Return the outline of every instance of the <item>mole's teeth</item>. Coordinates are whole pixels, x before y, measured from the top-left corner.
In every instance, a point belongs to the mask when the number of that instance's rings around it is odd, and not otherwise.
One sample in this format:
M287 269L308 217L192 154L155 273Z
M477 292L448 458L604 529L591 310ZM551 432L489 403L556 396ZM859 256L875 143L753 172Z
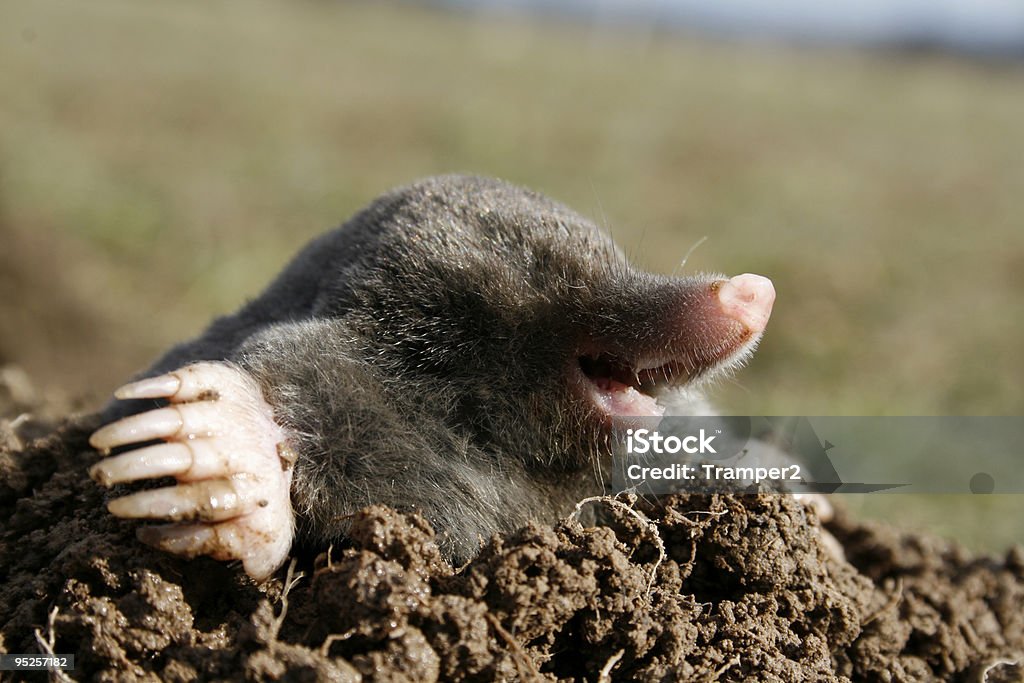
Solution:
M197 482L143 491L112 500L108 504L108 510L116 516L124 518L160 518L172 521L195 520L206 522L224 521L247 513L259 506L254 496L247 495L244 479L210 479Z
M176 407L167 407L130 416L107 425L93 433L88 442L99 451L108 451L113 448L125 444L161 438L173 437L181 431L184 425L183 417Z
M122 386L113 393L115 397L122 400L168 398L175 396L181 387L181 379L172 373L159 376L147 378Z
M189 471L193 465L193 457L189 446L181 443L169 443L148 447L105 459L94 465L89 471L91 477L97 482L105 486L148 478L179 475Z

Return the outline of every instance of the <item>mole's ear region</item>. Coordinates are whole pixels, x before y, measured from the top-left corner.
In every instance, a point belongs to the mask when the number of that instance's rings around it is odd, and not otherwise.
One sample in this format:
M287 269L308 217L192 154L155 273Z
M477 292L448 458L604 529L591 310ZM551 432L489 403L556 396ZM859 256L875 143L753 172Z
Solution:
M770 317L775 299L775 289L770 279L756 274L742 274L725 281L720 281L714 285L721 310L726 316L744 325L751 333L758 334L764 330Z

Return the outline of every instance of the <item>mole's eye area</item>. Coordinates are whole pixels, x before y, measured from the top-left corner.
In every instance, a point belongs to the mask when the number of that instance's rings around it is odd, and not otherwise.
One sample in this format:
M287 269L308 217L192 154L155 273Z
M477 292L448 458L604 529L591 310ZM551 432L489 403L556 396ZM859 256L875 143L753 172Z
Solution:
M579 367L589 386L592 399L609 415L651 416L662 415L663 409L656 400L658 394L687 377L678 363L673 362L647 367L637 367L612 355L603 353L596 355L586 355L578 357Z

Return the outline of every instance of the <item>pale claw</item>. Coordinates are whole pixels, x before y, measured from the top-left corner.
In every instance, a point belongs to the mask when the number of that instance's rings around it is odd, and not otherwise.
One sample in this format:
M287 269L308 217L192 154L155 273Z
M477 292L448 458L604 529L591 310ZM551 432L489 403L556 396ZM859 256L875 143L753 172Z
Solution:
M205 438L186 438L182 440L147 447L102 460L89 470L92 478L105 486L148 478L174 476L180 481L194 481L216 477L228 477L246 469L246 456L223 439Z
M171 438L183 431L183 417L176 406L157 409L127 417L105 426L93 433L89 443L98 450L105 453L118 446L161 438Z
M289 497L293 462L284 431L274 422L273 413L252 377L227 363L202 362L156 378L140 380L119 389L115 396L126 399L167 399L170 405L118 420L94 432L89 442L100 451L161 439L166 443L139 448L99 461L90 471L92 478L104 485L168 476L176 477L178 485L138 492L109 502L110 513L123 518L154 518L177 522L197 522L139 529L139 538L153 546L189 557L204 553L223 560L240 559L248 573L259 580L268 577L286 558L293 536L293 514Z
M254 544L251 540L264 534L263 530L269 526L266 520L261 519L262 510L232 521L215 524L177 524L143 527L137 530L137 537L143 542L158 549L188 558L200 555L207 555L219 560L240 560L245 570L251 577L261 580L270 576L281 564L280 558L286 557L290 549L291 538L283 535L264 537L262 544Z
M122 400L137 399L171 398L178 392L181 386L181 379L176 375L170 374L143 379L121 387L114 392L115 397Z
M823 522L831 521L834 515L834 511L832 506L825 495L817 493L794 493L793 497L809 508L814 509L819 519Z
M258 497L255 482L246 482L242 479L210 479L202 481L143 491L115 499L108 504L108 510L116 516L124 518L159 518L176 521L220 522L246 514L269 504L267 500Z
M220 393L236 383L238 371L230 365L206 362L186 366L170 373L155 377L143 379L123 386L115 391L115 397L122 400L167 398L179 401L191 401L199 399L216 399Z

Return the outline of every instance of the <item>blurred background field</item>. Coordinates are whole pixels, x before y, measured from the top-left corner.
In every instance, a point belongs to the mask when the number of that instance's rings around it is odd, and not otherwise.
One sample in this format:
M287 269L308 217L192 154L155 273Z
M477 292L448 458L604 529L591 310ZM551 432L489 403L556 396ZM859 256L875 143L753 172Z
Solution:
M0 362L22 365L44 389L90 407L165 348L257 293L307 239L340 222L383 190L434 173L464 171L504 177L550 194L607 227L639 265L673 273L688 250L705 235L683 271L760 272L774 279L780 296L765 341L751 366L716 391L717 402L738 413L811 415L1022 414L1024 408L1024 62L951 56L930 50L827 48L713 39L641 25L449 12L404 3L169 2L6 0L0 10ZM863 513L955 536L977 548L999 548L1021 537L1022 496L873 496L850 501Z

